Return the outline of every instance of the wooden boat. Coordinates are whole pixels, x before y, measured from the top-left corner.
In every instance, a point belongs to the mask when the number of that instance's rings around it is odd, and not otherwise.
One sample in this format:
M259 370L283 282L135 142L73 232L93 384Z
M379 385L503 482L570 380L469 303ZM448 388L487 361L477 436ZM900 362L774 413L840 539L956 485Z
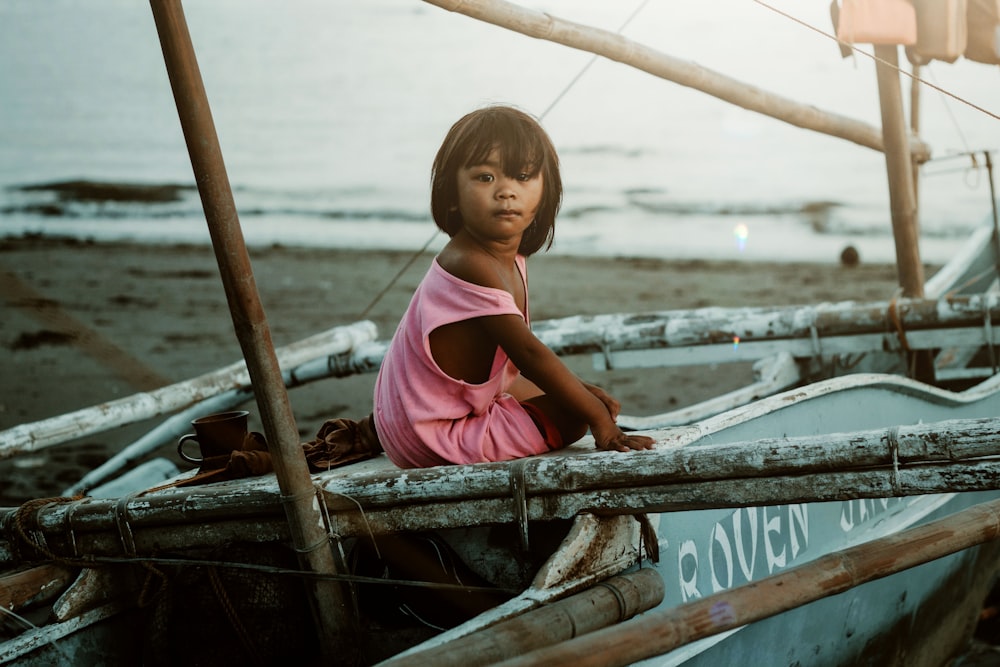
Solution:
M844 304L784 309L714 309L658 314L608 316L539 323L540 332L557 351L596 352L601 363L624 364L623 353L681 357L732 361L732 335L743 335L745 358L774 356L774 346L784 349L770 365L786 370L769 374L791 388L720 411L718 398L678 413L621 420L655 434L660 449L633 457L594 452L586 441L557 454L513 462L399 472L382 457L313 476L329 526L347 553L367 536L431 531L479 577L518 595L413 650L445 652L413 657L413 664L470 664L462 642L482 641L480 633L622 572L658 572L663 608L676 607L995 498L996 463L992 456L1000 389L995 375L962 391L948 391L895 374L864 372L803 383L798 370L828 366L833 355L869 353L871 366L899 363L898 333L884 328L890 304ZM964 608L963 623L977 612L995 569L994 548L974 548L674 651L649 664L720 664L752 646L775 646L778 655L843 664L845 656L869 656L880 638L889 661L953 649L948 640L959 634L926 607ZM200 552L224 542L288 540L277 480L267 477L47 506L36 513L34 531L56 553L114 559L166 551ZM991 318L1000 305L994 296L964 297L932 279L927 292L949 294L945 299L896 302L914 320L908 335L912 347L937 349L969 339L982 349L984 312ZM130 619L117 601L3 643L0 658L12 664L52 664L61 649L74 656L123 644L92 639ZM958 260L968 270L993 259L994 233L986 227ZM651 563L642 556L640 524L630 514L646 514L658 540L659 563ZM0 517L6 537L0 541L0 559L9 565L22 560L10 536L15 510ZM379 346L358 342L354 367L370 368ZM771 323L768 345L755 348L751 333L763 320ZM951 264L939 274L967 283L967 272ZM667 321L677 324L668 340L648 334ZM954 382L993 368L969 366ZM934 323L915 315L933 309ZM626 321L643 329L626 335ZM828 353L815 355L815 338Z
M759 664L939 664L956 649L997 573L996 545L976 546L997 536L995 439L1000 393L995 361L997 297L990 292L998 260L996 226L984 230L917 296L870 304L839 304L781 309L708 309L581 318L538 324L542 339L562 354L592 354L603 367L758 360L760 380L753 386L685 410L650 418L622 417L623 425L652 433L659 449L627 457L595 452L588 441L551 455L504 463L399 471L382 457L311 476L303 487L279 464L277 474L200 486L129 490L116 497L40 503L0 511L0 562L9 567L34 566L6 576L5 591L24 585L20 605L76 582L52 605L56 619L0 643L1 664L149 664L246 662L245 650L261 661L307 659L337 651L372 663L429 664L731 664L751 656ZM163 397L195 394L211 380L156 395L141 408L158 415L206 398L214 411L245 399L247 378L228 378L194 400L171 403ZM316 354L325 368L369 370L377 365L380 346L348 335L349 344ZM67 423L78 433L82 423L72 418L0 434L0 452L56 441ZM244 345L259 401L288 381L253 340ZM647 634L620 640L598 628L632 616L654 621L672 613L668 642ZM148 612L136 613L144 589L162 570L197 562L205 576L176 577ZM968 508L980 508L972 529L934 522ZM920 381L906 377L916 358L934 354ZM614 647L613 655L570 640L578 633ZM223 248L241 244L224 225L213 237ZM279 578L290 578L297 592L304 576L310 596L290 594ZM846 573L865 558L879 563ZM313 552L327 552L328 564L312 559ZM170 425L151 438L173 437Z

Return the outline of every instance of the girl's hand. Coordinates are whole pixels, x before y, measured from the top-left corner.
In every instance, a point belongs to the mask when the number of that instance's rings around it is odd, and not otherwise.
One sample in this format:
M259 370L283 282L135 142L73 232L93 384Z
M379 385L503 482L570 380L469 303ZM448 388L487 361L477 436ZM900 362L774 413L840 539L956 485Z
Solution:
M603 403L611 416L612 420L616 420L620 411L620 403L600 387L586 383L583 383L586 389Z
M625 434L616 425L613 431L606 434L601 434L595 433L595 442L598 449L610 451L614 451L627 452L631 450L646 450L654 448L655 442L652 437L632 434Z

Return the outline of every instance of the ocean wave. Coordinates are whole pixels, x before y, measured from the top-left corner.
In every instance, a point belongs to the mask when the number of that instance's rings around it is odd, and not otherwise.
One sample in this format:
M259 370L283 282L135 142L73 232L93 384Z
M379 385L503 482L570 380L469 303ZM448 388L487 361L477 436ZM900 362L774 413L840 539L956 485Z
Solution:
M719 202L697 201L672 201L653 197L653 195L663 195L652 190L627 190L626 195L631 205L646 212L682 216L692 215L731 216L763 216L800 215L818 217L827 217L837 208L843 206L841 202L831 201L782 202Z
M118 182L107 182L87 180L69 180L18 186L13 186L11 190L27 193L38 193L56 196L60 201L101 202L165 203L180 201L186 193L196 192L195 185L165 184L149 184Z
M632 221L640 237L651 233L702 234L710 230L753 227L757 235L763 228L788 229L789 224L815 238L892 238L888 212L830 200L753 201L675 200L661 187L619 189L586 189L571 198L577 204L564 206L559 218L586 226ZM31 230L44 223L63 233L71 233L73 225L95 228L104 225L110 228L133 222L136 229L148 227L141 221L166 220L201 222L205 213L195 184L86 180L61 180L6 187L0 211L7 234L14 227ZM374 187L299 189L239 185L233 188L239 216L243 221L270 224L276 221L289 233L299 228L312 230L361 223L367 235L401 234L403 229L423 225L433 230L430 213L421 206L407 206L410 201L420 201L410 193L380 190ZM921 222L921 237L945 240L962 238L970 233L976 220L957 222L953 216Z
M571 146L563 147L560 151L561 155L613 156L629 158L637 158L642 156L651 154L653 152L646 149L637 147L621 146L609 144Z
M202 217L204 213L197 187L193 184L120 182L116 181L66 180L7 187L7 202L0 204L0 214L53 219L98 219L117 220L135 218L153 219ZM339 199L357 199L359 195L378 200L378 193L371 193L364 190L315 192L297 192L239 186L233 188L240 217L271 217L290 218L303 217L334 220L372 220L425 223L431 219L429 212L417 210L380 206L339 206Z

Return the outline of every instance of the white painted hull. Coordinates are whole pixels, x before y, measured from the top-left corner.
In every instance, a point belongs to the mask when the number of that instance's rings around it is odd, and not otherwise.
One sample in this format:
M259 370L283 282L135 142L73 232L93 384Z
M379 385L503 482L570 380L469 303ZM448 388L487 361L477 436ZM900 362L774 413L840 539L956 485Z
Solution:
M659 563L642 562L641 567L655 567L663 577L666 595L658 611L763 578L830 553L867 542L999 497L1000 491L985 491L786 505L675 512L651 515L659 537ZM913 655L900 659L918 648L926 658L934 653L919 639L923 620L940 625L942 595L948 612L975 616L996 570L995 558L980 563L980 549L970 549L743 628L711 637L637 664L662 666L675 665L765 664L854 665L865 656L883 656L889 661L869 664L922 664ZM873 429L962 418L991 418L1000 413L1000 383L994 381L957 395L894 376L858 375L829 380L762 400L689 426L674 429L686 445L737 442L767 437L819 435L857 429ZM501 611L478 618L427 643L426 649L485 627L513 610L524 611L573 587L572 582L543 582L541 574L533 587ZM545 571L570 570L579 557L576 544L569 540L564 553L555 553ZM641 548L632 521L619 528L632 545L627 554L635 561ZM938 643L947 654L955 633Z

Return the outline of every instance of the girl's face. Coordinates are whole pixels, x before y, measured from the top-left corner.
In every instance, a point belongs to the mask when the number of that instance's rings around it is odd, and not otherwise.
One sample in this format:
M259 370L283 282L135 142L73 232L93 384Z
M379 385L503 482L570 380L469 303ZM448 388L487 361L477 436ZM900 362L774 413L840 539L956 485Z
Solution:
M466 232L483 241L514 241L515 247L520 241L521 236L534 220L543 194L543 180L540 170L532 174L526 171L510 178L503 171L498 151L494 149L482 164L460 168L457 173L458 187L458 205Z

